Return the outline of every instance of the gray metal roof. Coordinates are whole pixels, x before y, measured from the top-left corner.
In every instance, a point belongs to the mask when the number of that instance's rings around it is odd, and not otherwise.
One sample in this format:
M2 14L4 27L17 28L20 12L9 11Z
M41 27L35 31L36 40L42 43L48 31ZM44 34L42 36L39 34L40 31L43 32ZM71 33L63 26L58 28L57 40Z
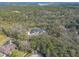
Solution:
M36 29L32 29L30 33L40 32L40 33L44 31L45 31L45 30L38 28L34 28Z

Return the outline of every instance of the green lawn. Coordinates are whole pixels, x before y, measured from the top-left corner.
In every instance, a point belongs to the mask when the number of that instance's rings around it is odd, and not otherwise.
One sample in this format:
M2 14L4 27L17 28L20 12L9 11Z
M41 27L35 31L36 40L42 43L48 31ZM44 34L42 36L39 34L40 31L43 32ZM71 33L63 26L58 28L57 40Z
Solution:
M14 57L27 57L31 55L31 53L30 52L26 52L18 50L15 50L11 52L11 56Z
M26 53L18 50L14 50L13 52L12 50L11 56L14 57L24 57L22 56L26 55Z

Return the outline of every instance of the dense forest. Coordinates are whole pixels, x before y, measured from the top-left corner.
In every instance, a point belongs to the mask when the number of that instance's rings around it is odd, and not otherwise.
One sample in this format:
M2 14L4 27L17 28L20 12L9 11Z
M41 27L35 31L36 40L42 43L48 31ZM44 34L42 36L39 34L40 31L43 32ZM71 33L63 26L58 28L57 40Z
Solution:
M70 57L68 56L73 57L79 57L79 7L67 6L69 7L58 7L42 6L38 6L35 5L31 6L0 6L0 42L1 40L0 45L2 46L6 44L2 44L6 41L5 40L7 36L12 42L14 44L18 47L8 55L11 56L15 57L19 56L26 56L24 57L29 56L34 53L32 52L35 51L36 51L45 57ZM30 37L28 34L28 31L33 28L40 28L45 30L47 32L43 34ZM26 55L23 55L24 54Z

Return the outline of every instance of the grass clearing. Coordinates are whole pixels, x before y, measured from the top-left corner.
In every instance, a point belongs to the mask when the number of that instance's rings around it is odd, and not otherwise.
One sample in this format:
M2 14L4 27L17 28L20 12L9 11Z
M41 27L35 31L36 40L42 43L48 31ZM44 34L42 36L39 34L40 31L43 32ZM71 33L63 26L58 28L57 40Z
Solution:
M11 56L14 57L27 57L31 55L31 52L26 51L28 52L26 52L18 50L15 50L11 52Z
M13 52L12 50L11 56L14 57L23 57L26 53L18 50L14 50Z

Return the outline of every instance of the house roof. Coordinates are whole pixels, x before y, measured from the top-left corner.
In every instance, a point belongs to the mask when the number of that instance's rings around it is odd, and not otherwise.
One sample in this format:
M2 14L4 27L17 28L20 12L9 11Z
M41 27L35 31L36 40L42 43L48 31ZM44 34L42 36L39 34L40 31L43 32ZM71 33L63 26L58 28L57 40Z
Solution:
M36 29L33 29L29 32L31 33L40 32L40 33L44 31L45 31L45 30L38 28L34 28Z
M15 50L16 46L15 44L8 44L0 47L0 52L5 53L3 54L8 54L12 51Z

